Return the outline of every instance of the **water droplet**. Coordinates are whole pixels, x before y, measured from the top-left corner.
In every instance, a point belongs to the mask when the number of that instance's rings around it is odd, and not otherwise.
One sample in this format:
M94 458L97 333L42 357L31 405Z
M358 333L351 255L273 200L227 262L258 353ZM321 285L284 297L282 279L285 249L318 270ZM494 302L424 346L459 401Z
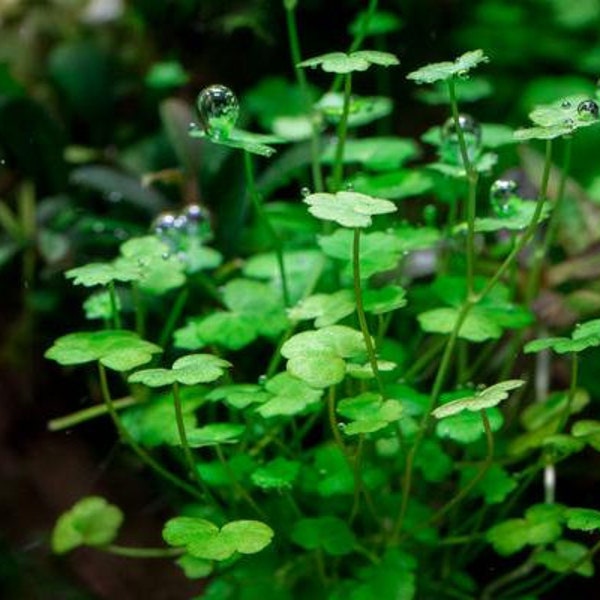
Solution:
M188 132L198 131L201 129L199 125L195 122L190 122L188 126Z
M162 259L164 260L168 260L170 257L171 256L169 252L164 252L162 255Z
M563 120L563 124L568 127L573 128L575 125L575 121L571 118L567 118Z
M260 385L264 385L267 381L267 375L263 374L258 377L258 384Z
M572 107L572 103L568 100L564 100L561 104L561 108L566 109L568 109Z
M353 183L349 182L347 182L345 186L345 190L349 192L353 192L354 191L354 187Z
M188 220L185 214L177 214L174 219L173 221L172 228L179 231L184 230L187 228L188 224Z
M307 187L302 187L300 191L303 198L304 198L308 197L311 193L310 189Z
M201 206L197 204L190 204L184 209L183 215L187 220L189 222L194 223L198 223L206 219L206 215L205 212Z
M95 233L101 233L105 232L106 228L103 222L94 222L92 225L92 231Z
M196 104L200 121L205 131L209 136L218 140L228 138L237 121L239 110L239 103L234 93L227 87L219 84L215 84L203 89L200 93L197 98Z
M481 126L478 121L469 115L461 113L458 117L458 128L454 118L449 118L442 127L441 132L442 145L440 149L441 153L443 159L451 163L459 165L463 164L462 156L460 148L459 131L462 132L466 147L469 160L472 160L476 158L481 149Z
M590 100L585 100L579 103L577 107L577 112L580 118L586 120L594 120L598 119L599 115L599 107L596 101L589 99Z
M170 230L173 228L176 217L175 214L166 212L159 215L153 222L151 227L157 236L161 236L165 235Z
M511 206L510 199L517 195L518 186L517 182L511 179L498 179L491 184L490 191L490 202L493 210L497 216L502 217L510 216L514 211Z
M346 423L340 422L337 425L338 429L342 430L343 431L347 427Z

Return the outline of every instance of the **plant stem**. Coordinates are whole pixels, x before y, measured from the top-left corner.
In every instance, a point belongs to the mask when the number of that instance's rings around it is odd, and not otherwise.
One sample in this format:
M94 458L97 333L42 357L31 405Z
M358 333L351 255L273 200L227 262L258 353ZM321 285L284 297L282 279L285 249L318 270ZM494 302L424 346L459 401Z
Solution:
M172 306L166 321L162 329L159 339L158 344L161 348L165 347L186 305L189 295L188 287L184 287L179 293Z
M122 441L127 444L138 457L154 471L160 476L197 499L203 501L204 497L195 488L171 473L161 465L142 448L131 435L123 423L115 407L109 391L105 367L99 362L97 362L101 390L104 402Z
M407 455L404 475L402 485L402 496L400 508L391 535L391 543L396 543L402 527L407 508L412 486L412 477L415 457L427 429L431 413L436 405L449 369L453 352L458 336L461 327L473 303L467 300L460 310L453 330L444 351L432 389L428 406L421 421L414 443Z
M265 210L256 187L251 153L244 151L244 161L246 180L249 195L253 206L257 216L270 235L273 243L280 274L282 289L283 300L286 307L290 305L290 298L287 280L284 260L282 243Z
M139 286L137 282L132 282L132 294L135 312L135 329L137 334L141 337L145 337L145 313L143 303L141 299L141 291Z
M511 571L499 577L493 581L484 588L480 597L480 600L493 600L493 594L498 590L514 581L527 576L536 566L533 560L534 554L532 553L523 563Z
M110 281L108 284L108 290L110 302L112 319L112 326L116 329L121 329L122 326L120 314L118 308L118 304L115 285L114 281Z
M193 456L192 450L189 444L186 431L180 392L178 383L174 382L172 387L175 415L178 432L184 455L189 470L189 474L192 478L199 486L206 495L211 500L213 504L217 505L216 501L207 485L201 477L198 471L196 463Z
M342 113L337 132L337 143L332 176L332 188L333 192L339 191L341 187L343 178L343 168L344 150L347 133L347 128L352 85L352 77L350 72L344 75L344 92Z
M360 462L357 457L352 457L346 445L340 432L340 428L335 415L335 386L330 386L327 401L327 410L330 429L336 445L346 460L353 474L354 482L354 498L349 520L351 523L358 513L360 506L360 496L362 488L362 480L360 474Z
M267 515L257 504L246 489L241 485L226 459L222 450L218 443L214 448L218 458L232 484L233 487L237 492L259 517L265 521L269 520Z
M356 307L359 324L364 340L372 371L377 383L381 396L385 398L384 386L379 372L376 354L372 339L369 331L363 304L361 283L360 266L360 228L354 228L353 245L353 282Z
M487 472L493 463L494 455L494 439L489 420L485 408L480 411L486 438L487 449L485 459L480 469L474 477L450 500L441 508L428 520L428 524L435 522L466 497L484 477Z
M475 251L474 247L475 231L476 201L478 177L478 173L473 164L469 156L463 130L460 125L460 121L455 86L455 80L453 76L447 82L450 101L450 105L455 128L458 138L460 152L468 182L467 213L467 231L466 248L467 270L467 288L470 297L473 293L475 262Z
M182 556L185 552L185 550L181 548L146 548L128 547L112 544L104 546L97 546L96 548L101 551L122 557L137 558L170 558Z
M108 409L106 404L98 404L49 421L47 426L49 431L57 431L69 428L100 416L107 414ZM113 406L117 411L140 403L130 396L122 399L113 401Z
M530 222L520 238L491 279L487 283L483 290L477 294L477 301L485 297L498 282L533 235L535 231L542 213L542 210L547 198L547 191L551 166L552 148L552 140L547 140L546 144L545 159L541 185L537 200L535 209Z
M528 284L525 297L528 306L538 293L539 289L541 271L555 237L559 221L560 213L564 202L566 183L570 168L572 152L572 136L565 137L565 143L563 161L557 195L554 205L542 243L536 250L534 256L534 261L528 279Z
M316 192L320 192L324 190L323 179L320 160L320 141L319 128L313 108L305 73L303 68L297 66L302 60L296 17L295 7L286 7L286 22L291 56L294 66L294 70L298 84L301 90L309 117L311 126L311 142L310 146L311 158L311 168L313 184Z

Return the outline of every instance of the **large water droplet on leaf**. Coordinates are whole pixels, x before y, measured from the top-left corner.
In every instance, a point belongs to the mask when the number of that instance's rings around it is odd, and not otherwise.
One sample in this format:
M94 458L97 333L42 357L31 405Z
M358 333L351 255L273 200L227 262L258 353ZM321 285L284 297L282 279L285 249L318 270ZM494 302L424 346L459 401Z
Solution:
M514 213L514 209L511 206L511 198L517 195L518 183L511 179L498 179L491 184L490 191L490 203L495 214L500 217L507 217Z
M239 112L239 104L237 98L233 92L225 86L219 84L215 84L203 89L197 97L197 108L200 121L207 135L215 139L227 139L235 126Z
M586 120L594 120L598 119L599 115L599 107L596 101L590 99L580 102L577 108L577 112L580 118Z
M449 118L442 127L441 134L442 141L441 152L442 158L453 164L463 165L463 161L460 146L459 131L462 132L467 152L468 159L471 161L475 159L481 150L481 139L482 135L480 123L468 114L460 114L458 117L458 128L454 118Z

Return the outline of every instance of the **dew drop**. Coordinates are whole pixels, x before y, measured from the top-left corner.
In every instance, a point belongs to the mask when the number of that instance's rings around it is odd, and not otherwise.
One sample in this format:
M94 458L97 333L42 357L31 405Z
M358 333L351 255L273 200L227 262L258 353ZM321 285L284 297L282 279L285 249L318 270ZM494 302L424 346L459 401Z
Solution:
M225 86L219 84L215 84L203 89L199 94L197 98L196 104L200 121L202 126L207 134L211 137L218 140L228 138L237 121L239 110L239 104L237 98L233 92Z
M181 231L186 229L188 225L188 220L185 214L177 214L174 219L173 222L172 227L174 230Z
M189 204L183 212L183 216L186 218L189 223L198 223L206 219L206 216L205 212L200 205L196 204Z
M353 183L349 182L345 184L345 190L349 192L353 192L354 191L354 187Z
M199 125L195 122L190 122L188 126L188 131L191 132L198 131L201 129Z
M302 187L300 191L303 198L304 198L308 197L311 193L310 189L307 187Z
M511 198L517 195L518 186L517 182L511 179L498 179L491 184L490 191L490 202L493 210L497 216L502 217L510 216L513 211L511 208L510 202Z
M267 380L267 375L263 374L258 377L258 384L261 385L262 385L266 384Z
M342 430L342 431L346 429L347 426L346 423L340 422L337 425L338 429Z
M166 212L159 215L156 218L153 222L151 227L155 234L159 236L162 236L168 233L169 230L173 229L176 216L175 214Z
M168 260L170 257L171 256L169 252L164 252L162 255L162 259L164 260Z
M572 105L571 101L567 100L563 100L561 104L561 108L566 109L568 109L572 107Z
M462 165L463 161L460 146L459 131L462 133L466 147L469 160L472 160L476 158L481 149L481 141L482 137L481 126L478 121L469 115L461 113L458 117L458 128L454 118L449 118L443 125L441 131L442 147L440 148L443 158L454 164Z
M599 107L596 101L589 99L590 100L585 100L579 103L577 107L577 112L580 118L586 120L594 120L598 119L599 115Z

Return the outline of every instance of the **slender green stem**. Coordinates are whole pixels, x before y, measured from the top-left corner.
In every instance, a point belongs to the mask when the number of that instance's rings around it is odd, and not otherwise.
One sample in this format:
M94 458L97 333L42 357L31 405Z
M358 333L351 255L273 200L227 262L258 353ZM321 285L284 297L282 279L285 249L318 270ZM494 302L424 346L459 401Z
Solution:
M217 505L216 501L210 490L200 475L190 446L188 441L184 418L180 392L178 383L174 382L172 387L175 415L178 432L185 459L188 465L189 475L198 485L201 489L212 502L213 504Z
M350 103L351 99L352 79L351 72L344 75L344 92L342 113L337 132L337 143L332 176L332 188L334 192L340 191L343 179L344 151L347 134L347 129Z
M354 228L353 245L353 282L356 307L359 324L365 343L370 364L381 395L385 398L384 386L379 372L376 354L372 339L369 331L363 304L362 295L360 265L360 228Z
M108 413L108 409L106 404L98 404L52 420L48 422L48 430L55 431L66 429ZM118 410L139 404L133 397L127 397L119 400L113 400L113 407Z
M361 27L354 37L351 43L348 51L349 53L354 52L360 48L368 32L370 22L373 15L377 11L378 0L369 0L369 4L366 11L364 19L362 21ZM343 75L337 75L331 87L331 92L337 92L342 84Z
M162 329L159 339L158 345L164 348L168 342L173 331L183 312L189 296L189 291L187 287L183 287L178 294L172 306L166 321Z
M282 293L285 306L290 306L290 297L287 280L284 260L282 243L265 210L256 187L251 153L244 151L244 161L246 180L249 195L255 211L262 224L267 230L272 239L278 265L282 288Z
M454 327L451 333L443 354L432 389L428 405L419 427L415 440L407 455L402 486L402 497L399 512L394 525L391 538L392 544L396 541L400 533L408 505L412 486L412 478L414 466L414 460L428 427L430 416L438 401L448 372L460 329L473 303L466 301L459 313Z
M104 546L97 546L96 548L101 551L122 557L135 558L171 558L178 557L184 554L185 550L181 548L148 548L128 547L112 544Z
M298 65L302 60L302 56L299 39L295 7L286 7L286 22L291 55L294 66L294 70L298 84L303 95L307 113L309 116L311 127L311 142L310 146L311 156L311 169L313 184L316 192L324 191L323 178L320 159L320 140L319 127L313 107L312 102L304 69Z
M219 443L214 448L218 458L234 488L242 499L249 505L260 518L266 521L269 521L267 514L261 509L248 492L238 480L236 476L224 455Z
M447 342L446 338L441 338L436 342L430 344L428 348L424 349L422 353L415 360L403 375L403 379L407 381L411 381L415 379L418 374L425 368L429 366L436 355L440 353L444 348Z
M473 294L475 263L475 251L474 247L475 231L476 203L478 173L470 159L463 129L460 125L460 119L455 88L455 80L453 76L447 82L450 101L450 105L455 128L458 138L460 152L468 183L467 212L467 231L466 248L467 270L467 284L469 296Z
M135 329L140 337L145 337L145 312L143 303L141 297L141 291L139 286L137 282L132 282L132 294L135 312Z
M565 143L563 161L557 195L554 205L542 243L538 247L534 255L534 261L528 279L528 284L526 292L526 304L530 304L539 291L541 270L548 257L549 250L555 238L557 229L560 219L561 210L564 203L566 183L570 169L572 153L572 136L565 137Z
M579 369L579 354L575 352L571 354L571 368L570 381L566 405L561 417L557 430L557 434L563 429L571 413L571 409L576 395Z
M137 442L131 435L123 423L115 407L109 391L105 367L99 362L97 362L101 392L108 411L122 441L128 445L135 454L157 474L177 487L185 491L192 496L199 500L204 500L203 495L186 482L180 479L162 466L140 446Z
M546 140L546 147L544 167L540 189L537 200L535 209L530 222L524 232L493 276L487 283L483 290L477 294L477 301L486 296L495 286L522 250L527 244L535 232L546 200L551 166L552 150L552 140Z
M112 326L116 329L121 329L122 326L120 314L118 307L118 303L117 298L115 284L113 280L108 283L108 290L110 302L112 319Z
M330 386L327 401L327 410L330 429L336 445L346 460L353 474L354 482L354 498L349 520L351 523L358 513L360 505L360 496L362 488L362 481L360 473L360 462L357 457L352 457L342 437L335 413L336 393L335 386Z
M435 513L428 521L429 524L434 523L465 498L483 479L493 463L494 455L494 440L489 419L485 410L483 408L480 412L485 433L487 449L485 459L476 475L450 500Z

